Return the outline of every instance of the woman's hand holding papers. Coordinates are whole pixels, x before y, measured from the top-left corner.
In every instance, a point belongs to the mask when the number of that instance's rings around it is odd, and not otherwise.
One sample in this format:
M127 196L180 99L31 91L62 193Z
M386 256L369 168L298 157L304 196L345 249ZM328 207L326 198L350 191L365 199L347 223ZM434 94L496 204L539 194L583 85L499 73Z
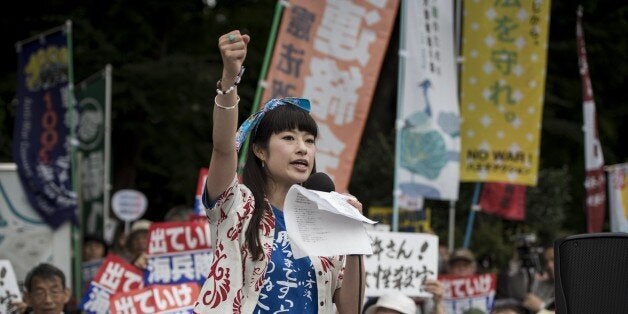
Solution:
M358 201L358 199L354 196L350 194L346 193L343 193L342 196L346 199L348 203L354 207L362 214L363 212L363 208L362 203Z

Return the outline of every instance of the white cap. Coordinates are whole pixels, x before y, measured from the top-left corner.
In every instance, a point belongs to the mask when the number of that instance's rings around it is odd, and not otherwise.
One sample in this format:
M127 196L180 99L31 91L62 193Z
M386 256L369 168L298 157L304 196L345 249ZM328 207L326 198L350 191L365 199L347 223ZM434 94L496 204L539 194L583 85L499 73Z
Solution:
M131 225L130 232L130 233L141 230L148 231L151 223L153 223L149 220L143 219L141 219L136 221Z
M375 304L366 309L365 314L374 314L377 308L382 307L389 309L395 310L401 313L406 314L416 314L417 308L415 303L410 297L406 296L401 293L393 293L380 296Z

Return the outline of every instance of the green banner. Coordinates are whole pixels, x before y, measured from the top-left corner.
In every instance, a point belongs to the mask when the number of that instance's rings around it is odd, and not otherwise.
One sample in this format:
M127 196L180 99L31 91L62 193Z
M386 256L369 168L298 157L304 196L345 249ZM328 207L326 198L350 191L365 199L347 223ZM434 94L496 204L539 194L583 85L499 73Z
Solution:
M75 91L78 115L78 122L76 135L79 142L79 181L78 193L80 205L83 234L95 234L103 236L104 230L103 226L105 186L105 153L104 149L105 129L105 106L106 82L103 70L102 75L95 76L91 81L78 84Z

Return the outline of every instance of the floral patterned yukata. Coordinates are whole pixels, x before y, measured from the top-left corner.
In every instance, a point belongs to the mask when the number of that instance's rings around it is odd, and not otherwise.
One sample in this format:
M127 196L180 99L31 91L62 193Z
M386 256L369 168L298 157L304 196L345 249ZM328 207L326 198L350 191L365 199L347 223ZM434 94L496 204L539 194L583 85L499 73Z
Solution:
M251 219L254 208L254 198L250 190L244 185L239 183L236 176L231 184L215 201L213 205L208 201L205 187L203 191L203 203L207 209L207 213L210 223L214 251L209 274L201 290L194 308L195 313L252 313L257 306L266 271L272 252L272 247L275 234L275 218L268 202L266 201L269 210L266 210L259 226L259 237L264 253L263 260L254 260L251 256L245 241L245 232ZM343 267L343 257L339 256L331 257L310 257L316 276L317 297L318 313L335 313L332 299L334 292L342 285Z

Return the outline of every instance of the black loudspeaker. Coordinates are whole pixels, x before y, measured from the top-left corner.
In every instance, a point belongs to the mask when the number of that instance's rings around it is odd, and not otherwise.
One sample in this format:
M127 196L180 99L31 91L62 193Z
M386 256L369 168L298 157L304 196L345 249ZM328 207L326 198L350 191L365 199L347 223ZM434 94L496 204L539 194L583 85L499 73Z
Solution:
M554 244L555 294L556 313L563 314L595 313L614 314L628 314L628 233L592 233L572 236L556 240Z

